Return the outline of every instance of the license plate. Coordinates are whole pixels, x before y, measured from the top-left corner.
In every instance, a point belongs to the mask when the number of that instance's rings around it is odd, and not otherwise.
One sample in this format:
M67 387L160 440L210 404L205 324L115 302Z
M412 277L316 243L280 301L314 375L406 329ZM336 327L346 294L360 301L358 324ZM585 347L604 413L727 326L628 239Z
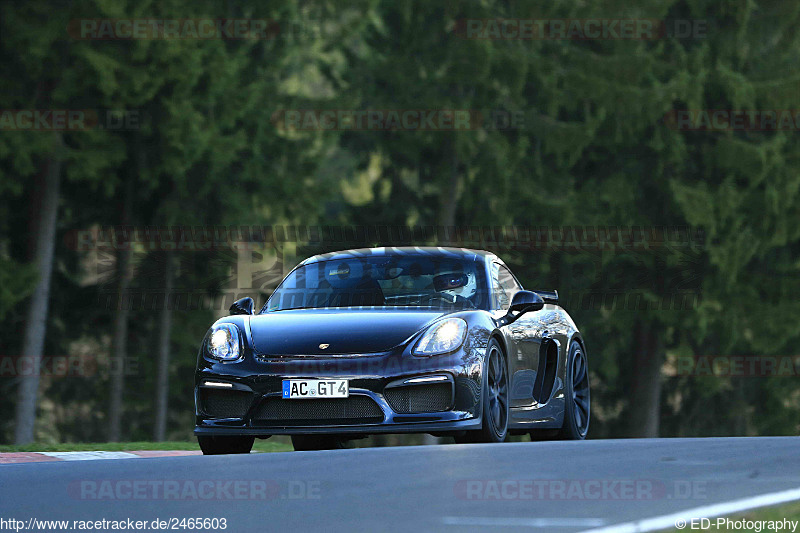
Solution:
M331 380L283 380L283 391L282 395L283 399L303 399L326 398L347 398L349 395L349 380L333 379Z

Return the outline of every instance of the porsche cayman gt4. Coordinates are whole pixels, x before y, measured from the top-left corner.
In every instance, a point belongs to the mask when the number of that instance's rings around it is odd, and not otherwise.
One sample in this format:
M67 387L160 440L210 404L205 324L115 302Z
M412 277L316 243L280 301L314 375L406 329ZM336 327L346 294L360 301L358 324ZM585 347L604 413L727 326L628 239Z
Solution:
M255 438L290 434L296 450L338 448L348 440L378 433L427 433L453 436L457 442L503 442L509 433L549 438L584 439L591 419L587 354L581 334L566 311L559 306L557 292L524 290L509 268L493 253L463 249L418 247L352 250L318 255L305 260L288 274L258 312L251 297L234 302L229 315L212 324L200 346L195 379L196 434L204 454L249 453Z

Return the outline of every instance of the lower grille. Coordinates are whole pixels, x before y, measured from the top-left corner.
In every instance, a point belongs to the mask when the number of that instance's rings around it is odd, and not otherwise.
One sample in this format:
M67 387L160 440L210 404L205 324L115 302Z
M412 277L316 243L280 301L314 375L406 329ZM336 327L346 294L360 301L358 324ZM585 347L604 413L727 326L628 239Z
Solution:
M327 399L311 399L287 400L280 398L266 398L256 410L253 417L253 424L294 426L301 425L339 425L373 423L383 422L384 414L379 405L369 396L361 395L355 395L347 398Z
M384 393L386 400L395 412L404 414L415 413L440 412L448 410L452 404L452 386L449 382L425 385L413 385L387 388Z
M244 418L252 402L253 394L249 392L242 391L210 389L201 387L199 393L201 412L204 414L214 418Z

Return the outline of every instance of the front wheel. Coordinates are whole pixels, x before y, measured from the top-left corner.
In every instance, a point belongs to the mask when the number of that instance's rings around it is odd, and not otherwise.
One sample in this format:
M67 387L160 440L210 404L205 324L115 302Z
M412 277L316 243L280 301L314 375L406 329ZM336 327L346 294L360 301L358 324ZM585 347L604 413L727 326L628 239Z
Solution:
M235 454L243 454L250 453L254 442L254 437L240 436L198 436L198 443L204 455Z
M505 357L497 341L492 339L487 348L487 355L484 370L484 374L482 398L482 409L483 419L482 428L477 431L468 431L465 435L454 437L457 443L475 442L494 443L505 441L508 431L509 409L508 394L509 396L508 373Z
M570 346L567 362L567 371L565 377L565 385L564 389L565 403L564 422L558 436L562 439L573 440L584 440L588 431L590 416L590 393L587 358L581 345L577 342L573 342Z

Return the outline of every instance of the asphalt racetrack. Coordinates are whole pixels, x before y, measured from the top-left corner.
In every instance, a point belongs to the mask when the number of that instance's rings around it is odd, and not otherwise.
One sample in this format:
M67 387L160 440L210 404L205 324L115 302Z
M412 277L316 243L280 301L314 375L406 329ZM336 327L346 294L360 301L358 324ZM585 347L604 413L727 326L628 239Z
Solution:
M603 528L607 531L654 530L675 519L674 513L728 514L741 501L746 508L800 498L800 444L800 437L610 440L398 447L226 456L167 457L127 460L71 461L0 465L0 518L60 520L77 521L116 520L171 520L180 528L181 519L224 518L227 531L325 532L420 531L583 531Z

